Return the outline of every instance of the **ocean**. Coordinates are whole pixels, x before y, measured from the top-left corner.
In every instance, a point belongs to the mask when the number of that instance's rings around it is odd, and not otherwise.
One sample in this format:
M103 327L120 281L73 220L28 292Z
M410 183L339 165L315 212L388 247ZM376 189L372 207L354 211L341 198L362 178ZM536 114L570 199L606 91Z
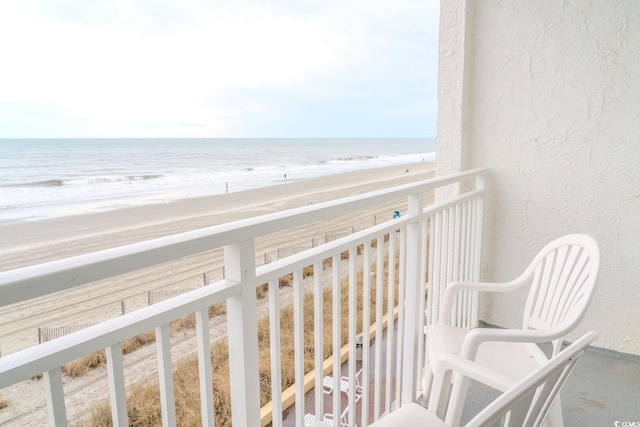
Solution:
M358 170L415 162L435 160L435 138L386 138L382 139L38 139L0 140L0 219L38 218L112 209L136 204L168 202L185 198L241 191L247 189L280 184L287 180L298 180Z

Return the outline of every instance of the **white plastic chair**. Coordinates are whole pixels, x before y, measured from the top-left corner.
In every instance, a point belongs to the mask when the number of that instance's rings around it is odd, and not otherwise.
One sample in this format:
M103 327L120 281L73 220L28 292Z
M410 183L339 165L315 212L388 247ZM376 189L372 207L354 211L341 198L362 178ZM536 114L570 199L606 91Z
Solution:
M340 416L340 427L348 427L348 407L344 409L344 410ZM323 420L324 423L329 426L335 426L334 422L333 413L329 413L324 415Z
M542 425L567 378L586 348L598 335L594 332L589 332L511 387L476 415L466 426L475 427L494 425L502 419L505 427L536 427ZM406 404L369 426L372 427L411 426L428 427L448 427L459 424L442 421L443 409L446 405L449 382L452 373L481 382L497 374L485 367L456 355L444 355L435 377L433 394L435 398L434 405L427 409L415 403Z
M308 426L316 422L316 416L308 413L304 415L304 425L307 426Z
M362 368L356 373L355 380L355 401L357 402L361 399L363 390L361 385L360 378L362 375ZM323 393L327 394L331 394L334 388L334 378L331 376L325 376L323 379ZM350 387L350 381L348 376L342 376L340 379L340 390L348 394Z
M536 343L553 342L553 355L558 353L563 339L582 320L591 301L600 261L599 248L594 239L584 234L573 234L556 239L544 247L521 276L512 281L504 283L480 283L456 282L449 285L444 294L438 322L427 329L427 367L423 394L428 399L431 381L443 355L455 354L484 366L497 373L494 377L474 381L504 392L520 379L546 362L547 358ZM529 284L530 288L521 329L503 329L477 328L471 330L450 325L450 316L456 295L459 291L484 291L501 292L514 290ZM454 408L447 415L447 422L454 424L459 423L462 407L470 380L457 381L452 389L451 398ZM562 418L559 400L549 421L554 425L562 426Z

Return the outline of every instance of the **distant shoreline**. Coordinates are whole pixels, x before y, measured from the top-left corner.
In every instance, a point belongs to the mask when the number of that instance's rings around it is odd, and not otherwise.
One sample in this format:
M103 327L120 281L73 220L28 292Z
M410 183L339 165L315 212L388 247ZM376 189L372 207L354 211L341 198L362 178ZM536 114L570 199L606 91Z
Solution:
M72 216L105 212L139 206L175 203L183 201L209 197L221 196L282 185L308 181L325 177L338 176L381 169L385 169L387 167L368 167L351 171L331 173L308 177L301 177L284 173L284 177L272 179L264 185L243 185L233 182L224 182L219 189L213 190L209 185L150 191L146 193L99 198L80 201L74 201L22 207L0 209L0 226L25 221L38 221L52 218ZM59 180L55 180L42 183L49 187L63 187ZM401 163L390 167L401 167L405 164ZM420 163L432 164L432 161L424 161ZM405 165L411 166L417 163L413 162ZM54 185L54 181L59 183Z
M435 157L435 140L427 138L341 139L178 139L124 139L33 140L15 144L0 141L0 168L3 172L0 181L0 221L27 219L37 220L47 217L106 211L116 208L234 192L274 185L282 182L286 174L288 180L307 179L352 171L418 162L422 160L433 161Z

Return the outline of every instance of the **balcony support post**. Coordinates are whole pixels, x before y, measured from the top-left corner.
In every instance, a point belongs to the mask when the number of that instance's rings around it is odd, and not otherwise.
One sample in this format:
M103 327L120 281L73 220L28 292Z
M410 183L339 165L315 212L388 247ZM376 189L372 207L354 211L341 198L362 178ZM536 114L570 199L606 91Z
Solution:
M418 351L418 341L422 335L422 327L419 323L420 290L421 284L420 274L422 253L421 242L422 224L422 194L415 194L408 197L408 214L416 217L414 221L407 226L406 293L404 302L405 306L404 333L402 371L402 381L401 402L411 402L415 400L417 388L417 372L418 366L422 366L422 362L418 363L417 359Z
M255 427L260 427L260 408L258 358L257 312L254 240L251 240L224 246L225 270L226 278L241 283L241 295L228 299L227 308L228 335L231 391L232 417L232 425Z

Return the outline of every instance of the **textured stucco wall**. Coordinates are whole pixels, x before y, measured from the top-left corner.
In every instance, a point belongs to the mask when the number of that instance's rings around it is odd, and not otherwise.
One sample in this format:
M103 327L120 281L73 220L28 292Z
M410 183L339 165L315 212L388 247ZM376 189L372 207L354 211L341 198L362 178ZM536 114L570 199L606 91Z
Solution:
M507 280L519 274L542 246L557 236L574 232L590 233L600 244L602 255L601 273L593 303L585 320L571 339L588 330L596 330L601 335L595 345L640 355L640 2L636 0L563 1L547 0L524 2L489 0L477 1L442 1L441 18L439 83L442 89L439 93L437 162L439 175L467 168L486 167L491 170L488 195L483 277L488 280ZM502 326L518 325L526 292L520 292L514 305L512 296L483 299L481 319Z

